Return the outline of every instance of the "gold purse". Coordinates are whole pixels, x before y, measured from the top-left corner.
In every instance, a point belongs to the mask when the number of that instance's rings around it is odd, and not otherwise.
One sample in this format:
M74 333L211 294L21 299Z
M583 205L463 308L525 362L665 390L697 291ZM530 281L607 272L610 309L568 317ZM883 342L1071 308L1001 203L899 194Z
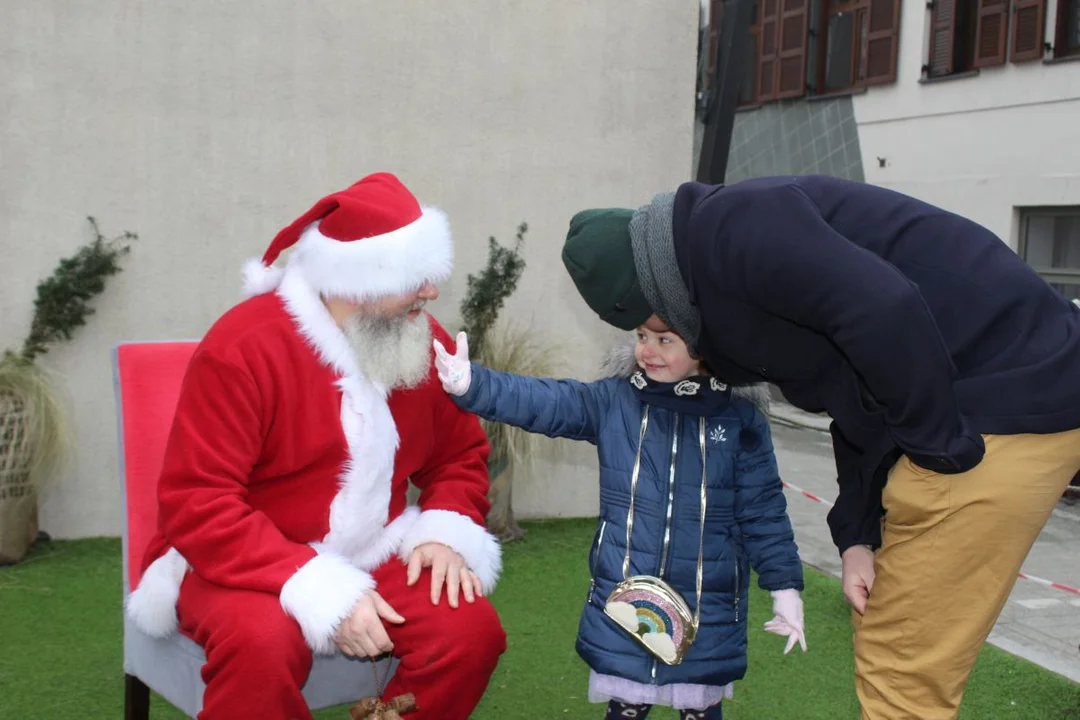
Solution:
M649 575L629 576L631 537L634 513L634 502L639 475L642 447L648 423L648 405L643 412L636 458L632 474L630 503L627 519L626 553L623 564L623 581L616 585L606 601L604 613L640 643L652 654L667 665L679 665L692 645L699 627L703 576L703 542L706 507L706 420L699 417L699 442L702 460L702 472L700 502L699 548L696 577L696 604L693 614L684 598L662 578ZM668 517L672 514L673 493L669 498ZM665 531L664 556L666 555L669 538Z

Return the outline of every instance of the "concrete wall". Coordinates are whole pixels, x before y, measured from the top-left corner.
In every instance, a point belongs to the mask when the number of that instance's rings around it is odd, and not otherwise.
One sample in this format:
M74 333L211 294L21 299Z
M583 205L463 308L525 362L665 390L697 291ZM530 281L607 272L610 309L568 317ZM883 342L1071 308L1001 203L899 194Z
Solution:
M1080 205L1080 146L1075 135L1080 123L1080 63L1045 64L1039 61L984 69L971 76L919 83L921 68L927 58L929 11L920 3L905 3L902 8L898 76L896 84L875 88L854 98L854 110L868 182L905 192L971 218L990 229L1015 248L1019 229L1017 207L1040 205ZM1047 12L1047 23L1051 23L1056 13Z
M90 236L85 215L94 214L108 235L129 229L141 235L119 276L111 280L88 326L44 358L70 400L79 445L72 467L54 483L42 510L42 527L58 537L116 534L121 526L109 349L119 341L198 337L238 296L242 260L262 252L272 235L322 196L376 170L396 171L423 201L447 210L458 242L458 266L433 312L455 328L465 275L483 264L489 234L509 242L519 220L529 221L526 275L505 313L563 346L566 373L590 378L613 334L581 302L558 260L566 225L574 210L593 205L636 205L688 178L690 172L698 2L552 0L544 3L475 0L450 4L421 0L294 3L275 0L172 4L109 0L92 3L46 0L6 4L0 31L0 258L0 348L20 343L28 328L35 284ZM541 466L514 495L520 515L588 515L596 512L596 461L588 446L574 446L560 464Z

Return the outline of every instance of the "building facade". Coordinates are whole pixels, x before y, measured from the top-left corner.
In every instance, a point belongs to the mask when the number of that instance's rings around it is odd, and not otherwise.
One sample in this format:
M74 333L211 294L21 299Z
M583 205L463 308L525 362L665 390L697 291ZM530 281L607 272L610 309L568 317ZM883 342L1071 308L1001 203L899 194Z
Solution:
M893 188L971 218L995 232L1066 296L1080 295L1080 0L758 0L745 64L728 173L729 182L758 175L819 172ZM702 5L701 61L699 65L699 109L714 89L715 63L709 60L722 19L722 2L707 2Z

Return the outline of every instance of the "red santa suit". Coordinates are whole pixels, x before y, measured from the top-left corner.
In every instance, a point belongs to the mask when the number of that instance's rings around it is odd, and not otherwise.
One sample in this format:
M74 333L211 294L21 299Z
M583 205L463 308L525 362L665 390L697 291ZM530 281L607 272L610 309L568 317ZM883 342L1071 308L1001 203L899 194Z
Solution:
M146 551L145 572L125 610L142 631L159 638L181 629L207 650L203 720L311 718L300 692L315 653L334 654L336 629L362 595L375 588L407 621L386 627L401 662L386 695L414 692L419 708L412 718L466 718L482 694L506 639L487 600L454 608L430 602L430 575L406 588L404 562L419 544L438 541L458 551L489 593L500 572L500 544L485 530L488 444L477 419L462 412L444 393L433 369L418 388L391 392L364 376L344 335L319 296L368 298L401 293L447 276L453 259L448 227L441 212L421 207L394 177L380 173L326 199L278 235L261 263L247 268L249 298L215 322L194 353L183 384L159 484L159 532ZM296 245L285 270L269 267L282 248ZM420 489L419 507L406 507L408 480ZM433 335L449 346L450 336L431 319Z

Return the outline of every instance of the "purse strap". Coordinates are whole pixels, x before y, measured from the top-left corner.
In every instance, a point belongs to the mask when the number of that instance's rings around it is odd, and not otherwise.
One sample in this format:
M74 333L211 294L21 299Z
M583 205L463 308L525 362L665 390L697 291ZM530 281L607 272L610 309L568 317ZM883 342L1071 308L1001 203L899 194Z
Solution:
M701 603L703 580L703 544L706 513L707 483L706 448L706 420L702 416L699 420L699 446L701 455L702 467L700 498L699 547L696 572L696 583L695 626L700 624ZM627 521L626 550L623 565L623 578L628 580L629 574L631 541L633 525L636 490L639 478L643 443L647 431L649 416L649 406L645 405L639 431L639 438L631 480L631 493Z

